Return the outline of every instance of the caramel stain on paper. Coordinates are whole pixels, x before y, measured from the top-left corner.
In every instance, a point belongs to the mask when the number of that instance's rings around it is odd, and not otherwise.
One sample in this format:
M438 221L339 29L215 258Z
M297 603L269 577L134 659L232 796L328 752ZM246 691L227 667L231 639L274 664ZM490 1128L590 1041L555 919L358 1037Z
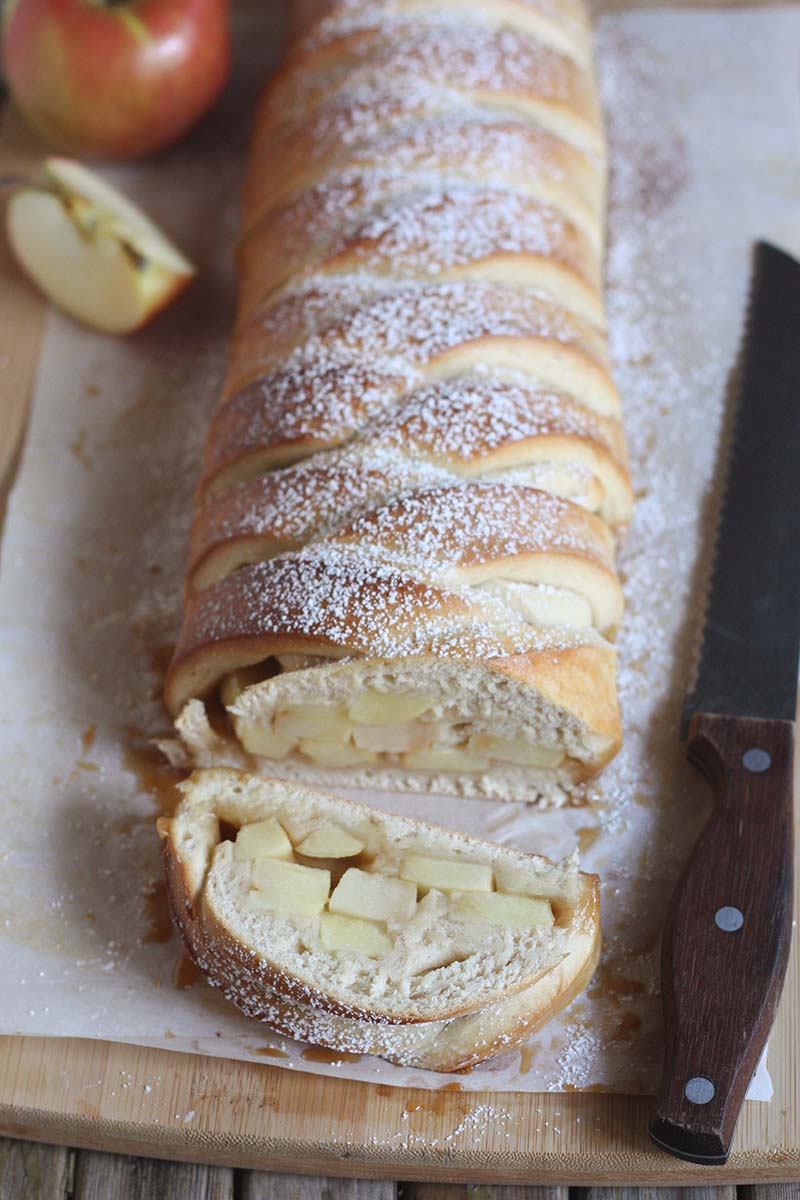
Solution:
M125 731L128 740L123 749L123 766L134 775L141 790L149 794L156 802L158 813L162 815L171 815L179 798L175 790L176 784L187 777L188 772L171 766L157 746L147 740L147 736L137 729L128 727Z
M288 1058L287 1052L273 1046L265 1045L253 1048L252 1053L256 1055L264 1057L283 1058Z
M151 694L152 699L163 701L164 678L174 653L174 644L167 643L150 644L145 633L139 630L143 639L150 667L155 677Z
M627 998L636 995L642 995L645 991L645 984L641 981L617 975L612 975L601 969L597 977L598 983L585 994L591 999L608 999L618 1005L623 997Z
M145 917L147 924L147 928L141 939L143 944L165 944L171 940L173 932L172 922L167 899L166 884L159 880L145 896Z
M519 1073L523 1075L529 1072L536 1054L537 1046L530 1044L519 1047L520 1058Z
M633 949L633 953L641 957L652 954L656 948L661 938L661 928L660 923L656 928L646 935L642 942L636 944Z
M196 964L186 952L176 960L173 972L173 986L178 990L188 990L203 979L202 973Z
M341 1062L356 1062L360 1060L362 1055L350 1052L332 1050L326 1047L316 1046L307 1046L301 1054L302 1058L307 1061L319 1063L333 1064Z
M77 436L69 445L70 451L86 470L91 470L93 465L86 448L87 434L86 429L80 429Z
M600 826L585 826L577 829L576 834L578 841L578 849L581 854L586 853L595 843L600 833Z
M642 1018L633 1011L627 1010L621 1014L619 1023L617 1028L608 1040L609 1044L615 1043L621 1041L629 1040L642 1026Z
M148 647L148 655L152 669L160 676L164 676L171 661L174 651L174 645L171 643L164 643Z
M96 725L93 723L86 726L81 735L81 741L82 753L84 757L88 754L94 744L96 737Z

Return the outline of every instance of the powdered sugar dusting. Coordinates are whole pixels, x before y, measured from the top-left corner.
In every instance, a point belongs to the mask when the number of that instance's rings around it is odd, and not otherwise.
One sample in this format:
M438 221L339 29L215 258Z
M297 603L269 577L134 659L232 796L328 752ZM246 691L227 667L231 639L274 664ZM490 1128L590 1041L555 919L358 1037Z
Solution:
M406 447L416 452L427 451L437 457L467 461L514 442L556 433L588 438L599 443L617 458L624 455L619 426L605 421L568 397L501 378L482 378L467 375L417 390L393 412L380 417L363 432L376 443L398 448Z
M352 253L357 263L377 256L390 262L393 270L433 274L496 254L531 254L571 260L580 271L580 262L569 245L570 237L565 221L556 211L512 192L462 187L445 189L411 198L402 204L394 202L374 212L333 247L332 253L345 253L354 242Z
M131 342L94 337L52 314L48 320L25 454L4 531L0 662L6 694L15 696L4 725L3 796L14 823L14 842L0 854L0 966L5 984L1 1033L94 1037L225 1056L315 1073L420 1088L440 1089L443 1078L365 1058L320 1063L303 1057L304 1046L250 1022L202 984L177 992L170 982L179 950L176 942L147 941L149 898L160 872L152 821L154 804L122 762L123 728L133 723L149 737L165 732L154 657L175 635L182 557L199 436L220 375L232 309L219 307L218 281L227 277L235 217L236 155L215 120L201 156L190 145L160 162L157 174L136 165L112 176L179 236L203 271L181 302ZM525 1045L458 1079L469 1107L469 1091L532 1091L587 1086L607 1090L651 1092L661 1065L656 950L662 914L705 795L674 736L695 613L690 574L698 555L726 372L735 360L752 237L768 234L796 252L796 56L800 18L794 9L633 13L603 17L599 33L613 161L609 303L617 373L623 393L639 504L623 556L629 608L620 638L626 745L589 809L536 813L522 805L435 797L437 821L558 858L580 844L583 865L602 871L606 956L590 991ZM376 1130L375 1145L429 1145L429 1123L409 1105L408 1119ZM449 1152L476 1145L493 1112L481 1101L480 1119L453 1117L439 1143ZM383 808L424 816L430 797L369 794ZM520 1129L503 1118L502 1135L524 1150L545 1121ZM248 122L245 103L223 127L238 137ZM253 66L263 72L264 39L253 39ZM345 1146L351 1136L332 1117L329 1131ZM96 723L95 744L83 751L80 735ZM445 95L426 89L429 109ZM516 1109L499 1095L495 1112ZM136 1088L158 1090L153 1076Z
M378 18L385 29L388 16L403 10L396 0L381 0L377 3L365 4L363 0L339 0L331 14L323 18L302 41L303 48L315 49L343 35L374 27ZM519 0L519 22L524 29L523 19L527 12L535 12L551 19L579 43L586 37L586 21L581 7L571 2L561 3L556 0ZM480 23L492 22L494 15L490 5L473 0L458 6L457 14L453 14L451 5L420 7L417 19L431 24L452 26L455 15L462 24L465 20Z
M592 640L591 631L532 627L498 597L484 593L469 593L436 582L418 561L412 566L385 558L378 547L320 542L272 561L243 568L210 587L189 604L184 634L186 654L207 639L220 643L243 637L308 639L326 649L345 649L349 654L391 658L423 654L474 661L483 658L543 650L554 651Z
M379 548L418 571L435 564L435 571L445 573L455 566L545 551L561 552L585 557L611 568L609 549L599 525L587 513L559 497L539 490L499 483L473 483L468 487L425 487L371 511L336 531L332 539Z
M533 440L553 437L578 438L608 453L617 462L625 456L618 424L600 418L568 398L502 379L464 376L412 392L408 398L361 429L342 449L318 453L295 465L247 481L208 501L197 513L192 550L196 556L232 537L268 535L276 539L304 540L354 518L363 508L417 488L461 480L458 472L467 470L472 479L488 472L500 480L536 483L548 479L552 464L538 456ZM568 463L559 467L575 482L569 496L577 503L590 504L594 477L588 468ZM496 452L508 452L519 446L508 466L504 459L495 462Z
M530 378L535 381L563 346L578 365L583 360L604 372L604 339L586 323L534 292L475 281L383 287L352 275L344 280L313 279L302 291L274 301L266 311L248 318L230 370L229 390L234 393L215 418L209 438L208 474L241 455L265 446L310 436L341 440L378 409L425 381L425 375L446 372L445 356L453 354L452 374L471 368L471 346L480 346L480 360L487 366L515 363L530 356ZM607 405L603 383L593 378L582 386L582 401L591 407ZM542 342L556 343L540 354Z
M395 80L415 79L434 80L468 93L485 92L530 94L565 101L582 88L577 67L567 59L529 37L510 28L488 30L455 19L448 23L445 37L441 25L435 30L416 20L402 17L387 19L348 42L345 52L328 62L327 69L307 72L298 68L271 97L271 103L280 113L311 104L316 96L327 96L342 78L351 86L363 76L371 80L390 70Z

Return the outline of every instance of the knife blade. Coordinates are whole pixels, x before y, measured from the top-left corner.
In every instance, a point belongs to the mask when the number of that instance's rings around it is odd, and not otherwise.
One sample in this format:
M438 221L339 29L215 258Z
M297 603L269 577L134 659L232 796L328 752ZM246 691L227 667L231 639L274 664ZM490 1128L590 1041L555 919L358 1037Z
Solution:
M800 263L772 246L759 242L755 250L753 275L712 573L696 677L686 699L682 732L689 755L713 784L715 805L676 887L664 932L661 966L665 1032L664 1068L649 1132L656 1144L679 1157L708 1165L727 1161L739 1112L775 1015L786 968L791 935L793 871L793 753L800 623Z

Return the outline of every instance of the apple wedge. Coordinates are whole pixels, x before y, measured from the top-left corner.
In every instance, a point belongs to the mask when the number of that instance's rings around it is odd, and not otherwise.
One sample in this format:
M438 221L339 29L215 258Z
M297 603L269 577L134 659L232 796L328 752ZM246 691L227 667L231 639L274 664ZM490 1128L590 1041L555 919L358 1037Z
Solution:
M299 854L313 858L331 858L336 859L354 857L364 850L364 842L354 836L333 822L325 822L307 835L296 848Z
M8 201L6 224L9 241L18 263L55 305L89 326L107 333L127 334L141 327L173 299L195 274L194 267L135 205L93 172L67 158L46 159L40 179L19 186Z

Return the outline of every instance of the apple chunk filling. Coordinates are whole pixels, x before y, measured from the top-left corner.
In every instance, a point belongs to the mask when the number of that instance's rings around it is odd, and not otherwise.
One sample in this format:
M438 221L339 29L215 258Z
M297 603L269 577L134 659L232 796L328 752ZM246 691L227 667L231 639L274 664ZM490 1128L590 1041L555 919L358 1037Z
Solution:
M349 704L318 702L299 703L279 709L268 723L232 714L237 737L247 752L280 761L293 753L320 766L335 768L379 764L409 769L451 772L483 772L495 764L509 764L548 769L556 768L564 762L564 749L521 736L506 738L473 728L462 716L437 704L435 697L423 693L385 692L365 687Z
M470 861L460 857L436 857L398 849L390 844L379 848L363 824L350 829L327 819L297 828L292 821L271 817L240 826L234 844L234 861L244 874L246 910L257 916L267 914L309 920L322 949L332 954L358 954L379 960L392 952L403 928L424 912L432 891L439 894L439 911L457 923L483 924L504 929L523 929L554 924L552 903L545 897L498 890L491 863ZM326 863L327 867L304 865L294 856Z
M328 912L323 914L320 920L320 939L324 948L333 952L356 951L370 957L380 958L391 952L394 944L387 934L376 924L369 920L344 916Z
M330 889L330 875L329 871L274 859L255 859L252 870L253 889L248 893L248 905L252 908L307 917L318 916L323 910L328 900Z
M234 848L234 860L239 861L263 858L270 858L293 861L293 849L292 844L285 831L277 820L271 818L242 827L238 832Z

